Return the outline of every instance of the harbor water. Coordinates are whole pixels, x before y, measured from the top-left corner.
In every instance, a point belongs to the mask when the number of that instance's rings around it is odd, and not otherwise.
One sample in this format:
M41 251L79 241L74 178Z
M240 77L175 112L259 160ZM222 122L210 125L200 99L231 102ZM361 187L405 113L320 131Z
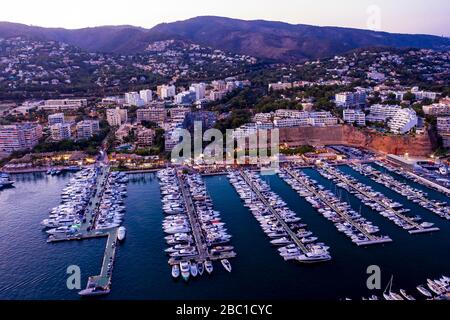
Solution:
M238 256L231 260L233 268L231 273L226 272L219 263L215 263L213 273L185 281L172 278L164 251L167 247L161 225L163 218L161 207L159 184L155 174L137 174L129 176L127 207L124 224L127 229L127 239L119 246L113 273L111 294L101 299L188 299L342 299L346 297L357 299L374 294L380 296L383 290L369 291L366 286L367 266L378 265L381 271L383 289L393 274L394 280L393 290L405 289L414 296L419 297L415 287L426 282L426 278L436 278L444 274L449 275L450 256L447 252L450 241L450 222L444 220L379 184L345 166L340 169L404 205L441 229L436 233L412 235L364 205L354 196L337 187L313 169L304 169L305 173L332 191L380 228L380 234L388 235L393 239L392 243L367 247L357 247L276 175L264 177L271 187L303 221L316 236L329 247L332 260L323 264L307 265L284 261L264 234L256 220L243 205L239 197L225 176L204 177L205 182L216 209L220 211L229 233L233 236L232 243ZM49 209L59 204L61 191L71 175L51 176L40 174L13 175L15 188L0 190L0 286L0 299L79 299L77 290L67 289L66 281L69 276L66 272L67 267L73 265L79 266L81 271L81 287L85 287L88 276L99 274L106 239L98 239L47 244L45 234L40 227L40 221L48 216ZM442 199L442 195L426 188L430 198Z

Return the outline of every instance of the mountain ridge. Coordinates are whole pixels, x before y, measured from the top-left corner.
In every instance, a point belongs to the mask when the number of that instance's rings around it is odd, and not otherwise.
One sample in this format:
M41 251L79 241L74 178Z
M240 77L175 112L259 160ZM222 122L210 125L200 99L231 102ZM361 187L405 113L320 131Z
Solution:
M418 48L423 48L439 50L450 50L450 38L420 34L405 34L341 27L323 27L301 24L290 24L285 22L261 20L244 20L212 16L201 16L194 18L167 23L161 23L149 29L127 25L92 27L77 29L47 28L7 22L0 22L0 38L15 37L19 36L37 40L53 40L67 43L88 51L127 54L143 52L150 42L173 39L190 41L202 45L230 52L283 62L293 62L327 57L357 49L371 47Z

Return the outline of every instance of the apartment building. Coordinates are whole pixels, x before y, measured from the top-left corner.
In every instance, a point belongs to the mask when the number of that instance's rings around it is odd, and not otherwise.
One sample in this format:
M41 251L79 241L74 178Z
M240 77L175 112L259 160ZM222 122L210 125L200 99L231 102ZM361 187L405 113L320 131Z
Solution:
M344 122L353 124L357 124L359 126L365 126L366 124L366 117L365 113L359 110L350 109L346 109L344 110L343 111L343 118Z
M147 121L151 122L158 123L158 124L166 121L167 117L167 111L165 108L161 107L151 107L153 108L139 109L137 111L137 122L140 123L143 121Z
M53 99L51 100L46 100L44 104L44 105L37 106L39 110L52 111L73 111L83 107L87 107L87 99Z
M152 92L153 91L146 89L148 90L142 90L139 92L140 98L145 104L149 104L152 100L153 99Z
M118 107L117 108L111 109L107 109L106 112L106 116L108 124L115 127L125 123L128 121L128 114L126 109L122 109Z
M75 127L74 123L57 123L51 126L50 125L51 139L55 141L68 140L72 139L73 135L74 127Z
M396 114L401 108L399 105L387 105L375 104L370 107L370 114L366 117L366 121L377 122L386 122L389 118L393 118Z
M77 135L77 139L83 140L85 139L89 139L100 132L99 120L83 120L85 121L78 122L76 126Z
M366 103L366 93L365 91L359 90L360 91L352 92L345 92L339 93L335 95L335 102L338 107L347 108L351 108L364 107Z
M48 116L48 125L51 126L57 124L61 124L65 122L65 118L64 113L55 113L57 114L52 114Z
M417 126L418 122L418 118L415 111L411 109L407 108L408 109L400 109L389 122L388 125L391 131L396 134L404 134L410 131Z
M148 147L153 145L155 136L155 130L142 127L139 127L137 131L137 143L139 147Z
M39 142L42 137L42 126L38 124L30 123L18 123L20 124L6 125L0 126L0 150L3 151L10 152L23 150L30 149L34 148Z
M443 146L446 148L450 148L450 117L438 117L437 120L437 128L439 136L441 136L443 141Z
M144 106L145 103L144 102L141 98L140 94L137 92L127 92L129 93L125 93L125 104L133 106L141 107Z
M438 116L449 116L450 114L450 104L441 103L437 103L435 104L427 105L422 107L423 110L425 114L429 115Z

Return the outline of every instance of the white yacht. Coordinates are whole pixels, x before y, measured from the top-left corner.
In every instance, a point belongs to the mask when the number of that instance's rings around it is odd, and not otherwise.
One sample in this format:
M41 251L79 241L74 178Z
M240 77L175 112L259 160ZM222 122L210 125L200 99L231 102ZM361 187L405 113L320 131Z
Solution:
M125 239L126 233L126 228L122 226L120 227L119 227L118 231L117 238L119 241L123 241Z

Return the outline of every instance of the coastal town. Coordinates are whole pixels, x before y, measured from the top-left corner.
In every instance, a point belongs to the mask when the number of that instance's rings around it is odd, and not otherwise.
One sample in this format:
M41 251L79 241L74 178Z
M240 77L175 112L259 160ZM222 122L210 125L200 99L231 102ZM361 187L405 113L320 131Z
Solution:
M139 256L146 250L159 250L144 272L157 274L152 281L170 281L171 293L205 282L237 285L233 280L235 274L251 279L267 277L266 266L275 265L274 278L300 271L308 273L337 264L337 272L345 269L346 250L353 250L362 256L354 265L368 263L373 252L375 257L390 256L408 260L419 252L407 249L423 241L427 259L432 260L429 247L445 248L450 220L449 198L450 194L450 52L443 50L383 47L359 49L325 58L281 62L213 48L178 38L150 41L141 53L109 53L91 52L63 42L16 37L0 38L0 195L26 190L34 200L47 187L54 187L58 194L42 205L36 230L42 229L42 242L52 249L79 242L70 250L81 250L99 239L105 239L99 275L88 274L85 288L77 288L76 297L114 296L116 289L116 274L121 259L138 266L141 262L126 254L126 250L139 250L129 244L134 241L141 246ZM450 300L450 278L434 268L425 276L423 268L393 288L393 275L385 290L346 295L341 287L334 299L393 300ZM221 146L212 152L217 161L209 161L205 146L212 141ZM231 142L203 135L209 129L232 138ZM259 249L271 258L256 265ZM185 155L197 146L204 152ZM181 154L177 151L182 143L188 146ZM199 134L202 142L185 134ZM149 238L139 238L138 232L150 234ZM242 256L256 256L251 262ZM296 279L290 276L284 285Z

